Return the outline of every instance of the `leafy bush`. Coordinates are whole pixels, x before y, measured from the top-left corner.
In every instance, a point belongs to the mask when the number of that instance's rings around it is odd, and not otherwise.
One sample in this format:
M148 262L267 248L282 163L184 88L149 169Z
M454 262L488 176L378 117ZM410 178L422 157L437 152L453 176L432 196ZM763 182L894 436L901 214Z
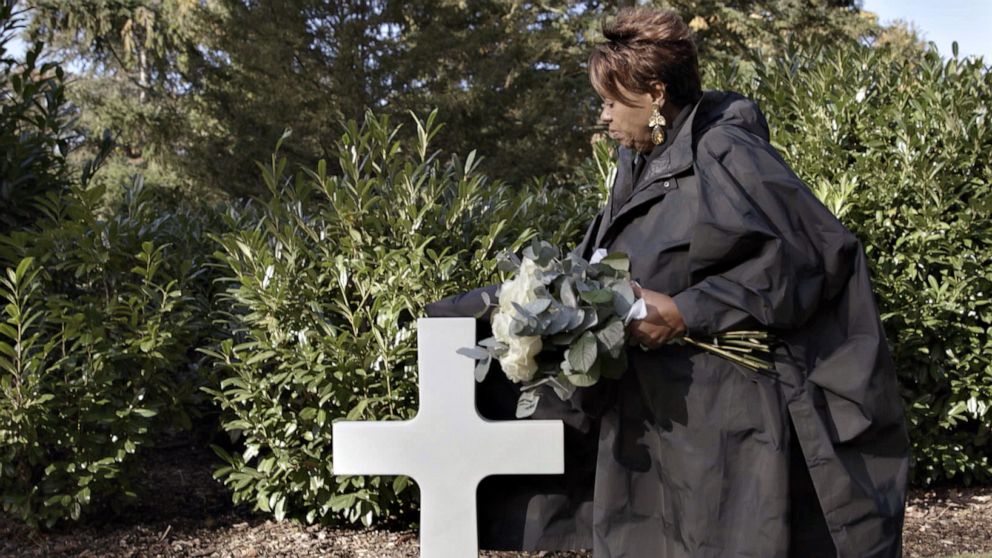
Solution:
M142 471L135 469L133 456L158 433L189 428L198 399L204 398L197 388L210 378L190 370L201 356L193 350L210 325L204 319L210 299L203 261L209 252L203 230L210 223L199 212L181 210L155 197L138 176L126 192L122 203L104 215L99 206L104 191L89 182L111 145L105 141L99 146L97 158L85 164L79 176L65 161L73 146L70 120L64 118L62 70L52 63L33 66L44 45L38 43L29 52L24 66L4 58L0 118L2 221L0 232L0 493L3 510L32 525L51 525L63 518L77 519L89 506L118 504L134 496L131 480ZM14 26L2 17L1 46ZM10 3L2 4L0 16L10 15Z
M23 64L17 63L7 50L7 45L22 26L22 19L13 12L14 4L5 2L0 5L0 99L3 103L0 109L0 234L28 226L41 214L32 201L48 193L63 191L68 183L66 172L65 157L70 144L71 109L65 99L64 73L61 67L51 62L39 63L44 44L36 43L27 50Z
M953 480L967 483L992 481L989 438L992 425L992 240L992 168L987 157L992 151L992 76L981 58L943 60L934 49L919 58L907 58L892 49L837 42L830 46L794 45L786 56L769 61L756 57L750 71L735 72L733 66L713 70L717 84L754 96L766 112L776 146L825 203L863 242L871 262L874 288L903 389L913 447L913 478L918 485Z
M13 262L0 288L0 303L5 305L0 326L0 448L0 488L4 509L31 523L50 525L65 516L76 519L91 500L113 505L134 497L130 481L142 472L134 468L133 456L139 448L154 441L154 433L190 428L189 410L195 406L200 376L188 374L200 338L209 326L203 318L209 298L196 283L196 274L203 272L196 256L189 256L178 242L190 242L195 235L181 215L164 214L145 200L148 191L139 187L128 190L130 203L106 220L96 218L87 208L102 196L101 188L75 188L52 208L59 220L43 223L39 230L0 237L0 261Z
M270 164L261 168L271 199L260 203L261 215L254 223L231 217L231 231L217 238L221 248L216 255L228 286L222 296L228 337L204 352L215 358L220 379L217 389L207 389L226 412L224 427L244 445L236 453L214 447L227 464L215 474L234 489L235 501L253 501L258 509L311 522L335 512L370 526L375 517L402 510L412 504L406 476L386 482L380 477L332 477L331 418L405 420L417 413L415 322L426 304L451 293L496 280L495 255L505 247L519 247L536 233L559 242L575 242L598 199L593 185L573 190L546 190L539 181L514 189L503 183L490 183L475 171L475 154L442 162L438 153L429 153L429 141L437 131L434 112L423 122L415 118L418 142L399 143L387 119L367 114L362 125L348 121L336 151L342 174L328 177L325 163L290 177L285 175L285 160L274 155Z

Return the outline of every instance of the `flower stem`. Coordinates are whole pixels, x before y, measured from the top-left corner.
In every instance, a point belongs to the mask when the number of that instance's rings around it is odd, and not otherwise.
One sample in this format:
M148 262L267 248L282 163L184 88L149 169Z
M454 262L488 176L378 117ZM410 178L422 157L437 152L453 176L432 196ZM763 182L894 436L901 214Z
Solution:
M754 371L763 370L772 370L772 364L757 358L742 355L738 352L732 352L733 349L699 341L686 336L680 338L686 342L715 354L719 355L748 368ZM768 346L759 346L767 351ZM746 352L750 353L750 349Z

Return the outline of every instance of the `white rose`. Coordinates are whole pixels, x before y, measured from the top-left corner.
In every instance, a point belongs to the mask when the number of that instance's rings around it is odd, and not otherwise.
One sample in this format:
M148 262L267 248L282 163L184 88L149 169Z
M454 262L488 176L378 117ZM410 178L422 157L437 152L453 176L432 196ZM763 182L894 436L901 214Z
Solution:
M505 343L509 345L511 340L512 335L510 331L510 326L512 322L512 319L509 314L500 311L493 313L492 324L493 335L497 341Z
M509 311L513 309L513 302L524 305L539 297L534 290L543 285L537 275L542 270L531 260L524 257L518 272L514 278L503 283L499 295L499 304L502 309Z
M499 310L503 312L509 312L513 310L511 302L515 302L519 296L519 282L516 278L505 281L500 287L498 295L498 300Z
M543 344L540 336L514 337L509 344L509 350L499 360L500 364L508 378L517 383L532 380L538 369L538 366L534 357L541 351Z

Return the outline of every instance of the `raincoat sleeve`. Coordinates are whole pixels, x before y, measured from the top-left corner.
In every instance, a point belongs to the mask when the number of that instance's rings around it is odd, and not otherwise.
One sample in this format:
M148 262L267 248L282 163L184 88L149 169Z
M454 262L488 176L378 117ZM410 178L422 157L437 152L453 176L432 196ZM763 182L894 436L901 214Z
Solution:
M767 140L740 127L722 126L711 130L700 139L696 152L699 181L698 211L689 249L689 287L673 296L690 335L759 328L796 329L816 311L820 302L842 289L850 272L851 252L858 242L794 173Z
M478 317L488 323L492 307L487 308L481 293L488 293L491 303L495 303L497 299L496 292L499 285L494 284L474 289L467 292L455 294L437 301L427 304L425 309L428 317L475 317L484 310L484 314Z

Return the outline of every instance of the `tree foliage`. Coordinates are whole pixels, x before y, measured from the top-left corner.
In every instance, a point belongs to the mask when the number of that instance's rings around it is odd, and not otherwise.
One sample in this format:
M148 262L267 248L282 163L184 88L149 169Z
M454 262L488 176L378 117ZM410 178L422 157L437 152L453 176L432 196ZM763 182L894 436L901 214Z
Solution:
M35 2L34 32L52 39L62 52L88 63L71 96L88 110L84 118L90 137L98 137L104 127L119 133L120 152L108 164L107 183L121 182L133 171L142 170L148 182L209 195L217 190L235 195L256 194L252 161L266 159L269 147L286 126L294 130L294 141L284 153L292 163L310 166L331 155L341 122L360 117L366 109L396 115L438 108L449 124L435 141L440 148L456 153L474 149L486 154L479 170L516 184L536 175L561 182L590 152L590 143L597 130L597 100L584 70L590 42L598 40L599 21L629 2L559 0L537 3L511 1L279 0L245 2L238 0L106 0L83 3L61 0ZM800 29L805 36L873 38L880 28L850 1L818 0L800 3L789 0L672 0L654 5L676 9L697 32L703 66L732 61L746 63L745 53L759 47L770 55L781 50L784 38Z

